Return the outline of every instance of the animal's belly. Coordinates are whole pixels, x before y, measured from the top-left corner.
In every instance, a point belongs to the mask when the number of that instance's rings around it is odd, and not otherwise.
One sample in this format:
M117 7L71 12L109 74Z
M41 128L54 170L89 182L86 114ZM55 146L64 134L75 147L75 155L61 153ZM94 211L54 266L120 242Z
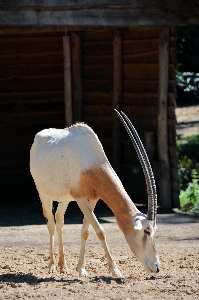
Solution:
M48 196L52 199L57 200L64 195L69 194L71 189L71 185L73 185L71 176L70 171L64 164L58 166L58 165L55 166L52 161L48 160L48 164L44 159L43 161L40 161L34 162L34 165L31 165L31 173L36 185L37 189L39 193L43 193Z

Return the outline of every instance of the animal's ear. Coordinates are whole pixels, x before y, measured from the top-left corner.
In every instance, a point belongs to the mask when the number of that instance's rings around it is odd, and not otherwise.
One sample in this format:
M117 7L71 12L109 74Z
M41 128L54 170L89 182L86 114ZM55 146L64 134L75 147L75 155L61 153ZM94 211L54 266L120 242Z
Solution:
M144 220L146 220L146 216L143 214L139 212L139 214L138 212L134 218L134 229L137 230L141 230L143 229L143 225L141 221Z
M142 230L143 226L141 220L137 217L135 218L134 219L134 229L137 230Z

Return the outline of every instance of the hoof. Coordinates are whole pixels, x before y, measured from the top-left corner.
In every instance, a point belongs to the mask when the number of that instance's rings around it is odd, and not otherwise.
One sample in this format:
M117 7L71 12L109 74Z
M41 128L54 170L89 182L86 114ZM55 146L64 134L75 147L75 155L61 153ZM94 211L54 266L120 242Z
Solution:
M53 272L57 271L57 269L56 265L52 263L52 264L49 265L49 273L53 273Z
M88 277L87 270L86 272L85 268L80 268L78 269L77 267L77 271L79 272L79 277Z
M109 269L109 270L112 274L113 277L122 278L123 277L118 268L115 262L113 262L113 264Z
M58 263L58 267L60 271L60 273L66 273L66 262L64 261L65 262L60 262Z
M112 268L112 275L113 277L122 278L123 277L121 273L118 268L114 268L113 270Z

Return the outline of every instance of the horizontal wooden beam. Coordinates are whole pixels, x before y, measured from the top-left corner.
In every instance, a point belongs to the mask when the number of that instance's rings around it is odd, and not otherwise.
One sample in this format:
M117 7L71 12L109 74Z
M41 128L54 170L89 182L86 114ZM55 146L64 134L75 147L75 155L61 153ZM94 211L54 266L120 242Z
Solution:
M95 7L139 7L146 6L144 7L150 6L155 7L180 6L187 4L190 4L189 1L181 0L168 0L164 1L160 0L123 0L66 0L68 1L62 0L40 0L42 1L34 0L23 0L17 1L9 0L11 1L5 0L0 0L0 7L7 9L17 9L21 8L25 9L30 8L44 8L42 9L49 8L58 8L62 9L65 8L69 9L76 8L76 9L87 8L87 9Z
M60 1L43 1L39 2L35 0L25 0L18 3L15 1L0 1L0 27L3 26L7 27L14 26L20 27L27 26L33 26L37 27L42 26L70 26L74 27L81 26L83 27L88 26L105 26L109 27L114 26L120 27L125 26L131 26L140 25L145 26L154 25L158 26L167 25L188 25L199 24L199 17L193 6L188 1L182 0L177 0L173 1L169 0L163 2L161 1L150 1L144 0L138 1L125 1L119 0L114 2L110 0L106 1L85 1Z

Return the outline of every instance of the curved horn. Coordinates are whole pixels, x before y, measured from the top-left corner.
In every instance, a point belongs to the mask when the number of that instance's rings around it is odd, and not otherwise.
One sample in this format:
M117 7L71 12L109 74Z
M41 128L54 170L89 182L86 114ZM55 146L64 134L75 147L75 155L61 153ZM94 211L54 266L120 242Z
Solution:
M152 219L155 220L157 209L157 197L156 186L154 176L150 162L145 149L141 140L135 128L125 113L121 112L127 121L135 136L137 142L144 158L150 177L151 186L153 191L153 193L151 199L151 203L148 203L150 207L149 210L152 214Z
M132 141L138 155L144 174L147 187L148 199L148 219L153 220L155 220L157 208L157 196L155 182L152 169L147 155L143 145L135 128L127 116L122 112L121 111L121 115L117 110L115 110L120 118L126 129ZM128 122L129 126L127 124ZM132 129L133 133L131 131Z

